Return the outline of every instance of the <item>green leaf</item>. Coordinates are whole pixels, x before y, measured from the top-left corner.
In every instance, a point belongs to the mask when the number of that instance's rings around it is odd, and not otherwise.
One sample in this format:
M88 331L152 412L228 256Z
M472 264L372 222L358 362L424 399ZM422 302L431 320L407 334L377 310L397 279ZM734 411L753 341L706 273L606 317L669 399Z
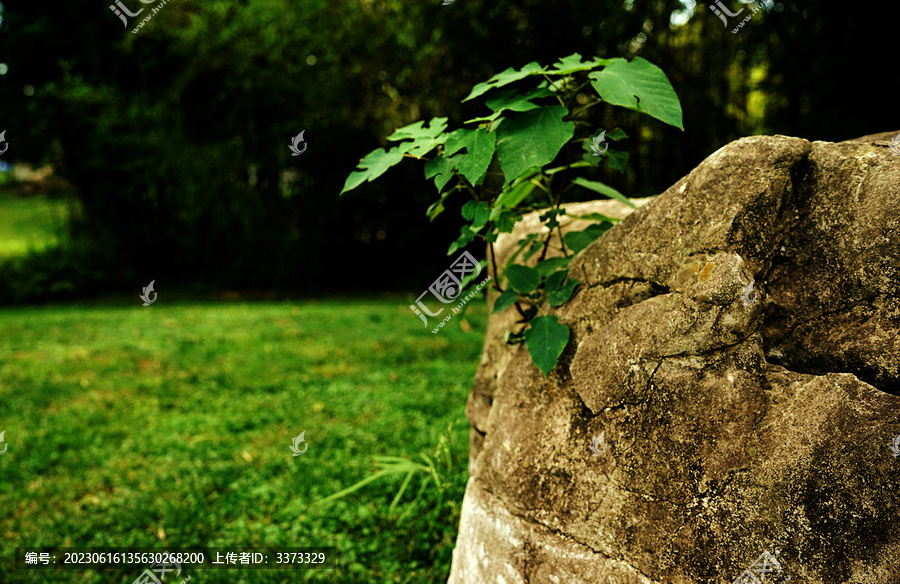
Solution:
M396 147L389 151L382 149L377 149L369 153L358 165L361 170L352 172L348 177L340 194L344 193L357 187L364 182L373 180L381 175L391 167L399 163L403 158L403 153Z
M636 57L630 62L622 58L611 59L606 67L601 71L589 73L588 77L593 80L592 85L603 100L613 104L644 113L683 130L681 105L675 92L665 74L659 67L640 57Z
M402 142L397 146L402 153L412 155L420 158L429 152L438 145L443 143L448 135L443 133L446 128L447 118L435 118L430 120L428 127L424 126L424 120L406 126L395 131L387 139L393 141L398 141L411 139L411 142Z
M568 300L579 283L579 281L573 278L568 279L568 270L560 270L547 277L545 284L545 288L548 293L548 301L552 307L559 306Z
M504 310L515 303L518 298L516 291L511 288L507 288L495 301L492 313L496 314Z
M477 84L463 102L473 99L485 93L490 90L504 86L532 75L542 74L546 69L535 62L531 62L523 67L520 71L516 71L512 68L509 68L500 73L495 75L486 82Z
M399 141L407 139L417 140L423 138L434 138L446 130L448 118L434 118L428 122L428 127L424 126L424 121L419 121L408 125L398 129L386 138L392 141Z
M471 221L475 214L475 209L478 204L479 203L473 200L467 202L463 205L461 209L461 213L464 219Z
M515 207L530 194L537 187L530 179L540 172L536 170L524 176L517 182L503 189L503 190L495 202L495 207L504 207L511 208Z
M426 214L431 222L432 221L445 210L443 204L453 191L449 191L442 194L439 200L434 203L427 208Z
M522 238L517 242L516 246L516 250L508 260L507 259L506 265L507 267L513 264L517 258L529 243L534 241L540 234L535 233L531 233Z
M472 221L472 229L480 229L488 220L490 216L490 208L487 202L481 201L469 201L464 204L461 210L462 216L467 220Z
M498 232L505 233L511 233L515 226L516 222L522 218L522 214L515 213L507 209L500 209L499 212L493 219L497 228ZM496 211L499 209L495 208L492 212Z
M508 110L519 112L529 111L540 107L529 100L556 95L547 88L537 88L524 95L519 94L516 91L510 90L499 92L492 98L485 102L488 108L495 111L495 115L503 111Z
M618 223L621 219L606 216L599 213L590 213L583 215L568 214L567 212L567 216L587 220L601 222L605 221L614 224Z
M453 154L464 148L467 150L467 155L458 163L457 168L473 186L479 185L483 180L494 154L496 141L496 133L489 133L485 128L479 128L475 130L461 129L447 135L444 151L445 156Z
M502 115L502 111L498 111L493 113L489 116L474 118L465 121L464 123L468 124L471 123L492 122Z
M613 225L607 224L603 224L599 225L595 224L590 226L584 230L579 232L569 232L564 235L564 241L567 247L575 253L579 252L588 246L592 242L608 230Z
M556 307L564 303L570 299L575 289L580 282L575 279L570 279L562 286L553 291L548 294L548 303L552 306Z
M565 214L564 209L556 208L551 208L539 216L539 220L550 230L554 229L559 226L558 217Z
M606 65L611 61L607 59L596 58L590 61L582 62L582 56L576 52L571 55L563 58L554 65L556 69L547 71L547 74L562 75L567 75L574 72L592 69L602 65Z
M456 241L452 243L448 251L448 255L452 254L457 250L463 248L475 239L475 234L467 224L460 228L460 236Z
M571 256L567 257L561 257L546 259L538 263L535 268L541 275L545 277L553 271L566 266L570 263L573 258L574 257Z
M526 261L529 259L543 247L543 243L540 239L536 239L532 241L530 246L523 256L523 260Z
M478 205L476 209L473 224L473 228L480 228L484 226L489 219L490 215L490 208L488 203L481 201Z
M464 156L460 155L452 157L438 156L426 162L424 169L426 179L435 177L435 185L439 193L443 190L446 185L453 177L452 171Z
M620 171L624 171L628 161L629 155L628 153L611 149L608 149L605 154L605 158L608 166L612 169Z
M532 292L538 287L541 278L540 274L536 269L526 266L517 264L513 264L507 268L506 273L510 286L520 293L525 294Z
M549 292L557 290L563 283L568 275L568 270L562 269L551 274L546 278L545 285L545 290Z
M530 328L525 332L525 340L528 351L533 361L546 377L555 366L569 339L570 331L565 325L560 324L556 316L540 316L532 320Z
M619 201L633 208L637 208L628 198L614 188L599 182L591 181L578 177L571 181L575 184L604 195L611 198Z
M506 178L507 185L531 168L539 168L553 161L561 149L574 134L575 123L561 119L569 113L564 106L551 106L520 114L514 119L508 119L497 131L498 137L497 150L500 164Z
M617 141L628 138L627 134L620 128L616 128L611 132L606 133L605 137L610 140Z

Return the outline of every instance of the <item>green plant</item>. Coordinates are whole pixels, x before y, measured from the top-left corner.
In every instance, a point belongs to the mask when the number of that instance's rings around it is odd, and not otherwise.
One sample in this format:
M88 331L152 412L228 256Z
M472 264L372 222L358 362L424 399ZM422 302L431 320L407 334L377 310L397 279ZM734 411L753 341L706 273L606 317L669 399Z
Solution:
M386 139L399 143L389 150L378 149L368 154L346 180L342 194L376 178L405 158L424 159L429 153L436 152L424 165L425 177L434 181L439 197L426 212L431 221L442 212L448 197L459 190L472 196L461 208L466 221L457 240L450 245L448 256L479 238L489 245L494 288L500 293L495 302L494 313L514 305L519 315L518 330L507 332L507 343L525 342L532 360L545 376L554 368L569 339L570 330L544 307L558 307L569 300L579 282L568 274L567 266L573 257L618 221L595 213L580 218L596 221L585 230L563 234L558 218L566 214L561 206L571 188L580 187L634 206L628 198L610 186L578 176L570 179L570 171L599 166L600 157L593 154L587 139L591 133L586 111L602 102L641 112L683 130L681 107L674 90L662 70L640 57L629 61L621 58L584 60L576 52L548 68L532 62L517 71L510 68L475 86L463 102L482 97L493 114L464 122L475 126L447 132L447 117L417 122L398 129ZM517 249L505 266L506 287L502 286L493 245L500 233L511 233L524 213L540 209L545 211L539 216L547 230L545 237L535 232L520 240ZM610 168L624 170L629 155L609 148L603 154ZM547 257L553 231L559 235L561 257ZM501 88L536 77L542 80L523 91ZM614 142L628 137L620 128L604 136ZM524 264L540 251L536 266ZM563 163L553 166L559 157ZM455 179L452 189L445 189Z
M349 487L313 503L313 505L318 505L345 497L372 482L385 477L405 475L404 479L388 509L388 514L393 513L414 476L418 474L424 476L418 492L406 509L397 519L398 525L413 509L430 482L434 484L438 498L435 509L439 509L443 501L443 495L451 485L453 469L452 459L448 443L455 421L448 426L447 431L441 438L431 456L420 451L419 457L425 464L419 463L405 457L391 456L376 456L372 458L379 470ZM443 459L443 469L440 467Z

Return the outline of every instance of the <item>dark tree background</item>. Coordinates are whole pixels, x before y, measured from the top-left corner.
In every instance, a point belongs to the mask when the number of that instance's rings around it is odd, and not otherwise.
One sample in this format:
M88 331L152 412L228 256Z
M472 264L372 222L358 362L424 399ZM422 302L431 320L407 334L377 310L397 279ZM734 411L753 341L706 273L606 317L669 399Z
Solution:
M890 66L892 37L888 19L838 3L771 2L735 35L705 5L666 0L553 0L441 1L172 0L134 35L131 31L151 10L135 0L124 2L130 10L147 9L124 28L105 1L55 5L18 0L2 4L0 59L9 69L0 79L0 130L7 129L7 160L53 165L72 184L80 212L71 223L72 245L0 267L0 302L37 301L132 289L149 279L208 292L226 290L335 294L420 289L445 267L447 247L459 232L458 204L431 225L423 212L436 196L419 163L408 162L341 198L337 195L354 164L399 126L436 116L449 116L451 127L485 113L476 102L460 104L473 85L508 67L518 68L533 60L546 65L565 55L643 57L663 68L683 102L685 133L617 110L596 112L596 128L622 127L629 134L630 169L604 178L631 197L658 194L727 142L745 135L774 133L834 141L897 128ZM304 129L308 148L300 157L290 157L289 140ZM725 0L733 12L748 6Z

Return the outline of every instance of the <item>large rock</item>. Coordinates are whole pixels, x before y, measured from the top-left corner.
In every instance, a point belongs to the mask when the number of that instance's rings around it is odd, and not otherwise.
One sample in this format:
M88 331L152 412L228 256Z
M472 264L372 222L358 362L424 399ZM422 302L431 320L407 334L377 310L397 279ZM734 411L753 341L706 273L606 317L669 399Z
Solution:
M745 572L766 551L778 560L783 571L765 582L894 584L900 582L900 459L892 455L891 442L900 430L900 158L888 150L891 133L835 144L780 136L743 138L717 151L683 179L633 212L609 200L577 206L578 211L597 211L626 218L578 256L570 270L582 283L571 301L554 312L573 332L558 366L546 380L530 360L524 345L505 345L503 335L517 320L513 308L491 317L482 360L467 408L471 431L470 475L450 580L452 584L730 583L741 577L752 583L764 566ZM508 257L522 230L497 242L498 264ZM603 431L608 450L593 456L591 442Z

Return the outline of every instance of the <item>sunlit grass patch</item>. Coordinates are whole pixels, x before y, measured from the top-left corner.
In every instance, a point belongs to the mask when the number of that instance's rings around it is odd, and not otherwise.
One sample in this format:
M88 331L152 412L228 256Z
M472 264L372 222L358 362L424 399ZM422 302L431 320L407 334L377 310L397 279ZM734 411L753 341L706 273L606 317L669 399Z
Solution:
M302 572L210 570L192 574L197 582L421 582L446 582L467 474L468 428L463 411L479 357L486 311L482 306L467 318L477 329L467 333L450 326L437 335L421 330L421 321L409 311L397 310L397 301L325 301L313 303L166 304L164 293L152 307L92 307L57 307L0 310L0 361L0 431L5 430L9 449L0 459L0 530L7 544L0 553L0 582L47 583L50 572L12 570L12 550L18 546L45 545L120 546L336 546L340 552L336 570ZM454 469L440 489L430 486L415 500L420 485L414 480L392 510L403 476L376 481L335 503L318 508L312 503L358 482L375 471L374 456L389 456L421 461L419 454L432 452L453 421L456 426L447 443ZM52 582L131 583L135 573L87 571L52 572ZM308 451L292 457L290 441L304 430Z

